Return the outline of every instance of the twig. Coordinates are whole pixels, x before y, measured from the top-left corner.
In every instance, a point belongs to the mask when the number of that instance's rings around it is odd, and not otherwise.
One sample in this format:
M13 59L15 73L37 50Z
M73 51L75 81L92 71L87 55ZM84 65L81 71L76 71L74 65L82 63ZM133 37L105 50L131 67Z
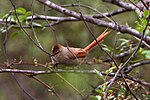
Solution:
M107 99L107 95L108 91L111 86L115 81L117 77L117 73L118 75L121 71L128 63L134 56L140 48L140 47L142 43L143 37L144 39L145 32L147 28L148 24L148 22L147 20L146 26L143 31L142 38L141 36L141 41L140 41L138 46L137 47L137 48L132 54L120 68L121 69L118 69L115 75L111 81L111 82L107 87L105 91L105 93L103 97L104 99L105 100ZM137 99L137 98L136 97L136 99Z
M148 6L147 6L143 0L140 0L147 10L149 10Z
M128 74L129 73L135 68L142 65L150 64L150 60L143 60L145 61L138 62L131 65L123 69L123 73Z
M20 27L23 31L28 37L32 42L32 44L33 42L35 46L36 46L45 53L50 56L52 56L52 54L51 54L45 50L43 49L37 44L36 43L32 38L22 26L22 25L17 15L16 8L17 7L13 4L12 0L10 0L11 3L14 9L15 15L18 22L20 26Z
M120 0L103 0L101 1L106 2L117 5L118 6L122 7L129 10L135 10L138 6L137 7L133 4L135 3L131 4L126 2L124 2ZM139 7L139 9L140 9L140 8Z
M116 29L116 28L120 30L119 31L123 33L127 33L135 36L139 38L143 37L142 36L142 34L137 31L138 30L133 29L130 27L125 26L121 25L118 25L118 28L117 28L115 23L108 22L100 20L101 19L96 19L92 17L83 15L84 19L88 22L92 23L99 26L109 27L109 28L117 30ZM76 18L81 20L82 19L83 19L80 14L77 13L71 10L69 10L65 8L59 6L54 3L50 2L52 1L46 0L37 0L40 2L45 5L49 6L49 7L54 9L59 12L64 13L66 15L72 16ZM150 37L146 36L148 37L144 36L144 38L143 38L146 43L150 44Z
M30 25L33 32L35 38L37 42L37 43L42 50L43 48L37 37L35 30L34 30L32 22L33 22L33 14L32 17L31 21L29 25ZM32 7L33 5L33 0L31 5L32 13L33 11Z
M40 79L34 76L31 77L34 79L45 86L45 87L49 89L49 91L50 91L56 95L59 99L59 100L63 100L61 96L56 92L55 93L54 89L45 83ZM28 75L29 77L31 76L29 75Z
M132 52L136 50L136 47L133 48L128 50L114 56L114 58L118 59L123 58L129 56ZM109 58L105 60L102 61L105 62L109 62L113 61Z
M6 22L6 26L5 24L6 28L6 32L5 39L3 44L4 48L4 52L7 62L8 63L9 63L9 59L7 53L6 46L9 34L8 26L9 28L7 21L7 19L11 14L13 12L10 12L8 16L8 17L4 19ZM21 85L21 84L18 80L13 72L11 72L11 75L17 83L17 84L19 87L23 92L24 93L31 99L34 100L36 100L33 96L28 93ZM9 24L11 23L10 21ZM11 20L11 19L10 18L10 20ZM7 66L6 65L6 67L7 67Z
M98 74L94 71L96 70L65 70L61 69L53 70L28 70L14 69L8 69L0 68L0 73L16 73L29 74L31 78L31 74L33 76L47 74L62 73L72 73L87 74ZM125 78L128 79L129 79L138 83L142 85L150 87L150 83L145 82L141 80L136 79L128 75L125 75ZM116 74L112 72L113 73L106 74L108 73L101 71L103 72L99 72L103 75L107 75L112 77ZM116 76L119 78L121 78L121 75L119 74Z
M13 7L15 12L16 18L21 28L29 38L34 44L44 52L50 56L51 54L45 51L44 49L40 48L40 46L36 44L36 43L32 38L26 31L22 26L21 21L20 23L19 19L17 15L16 8L12 1L13 0L10 0L11 3ZM61 98L56 92L52 91L59 99L60 97L60 100L63 100ZM31 97L30 94L29 97ZM26 93L26 92L25 91L25 93ZM27 95L28 95L28 94L27 93Z
M120 8L120 9L115 10L111 12L107 12L102 14L97 14L93 15L93 18L104 18L104 15L108 17L109 17L119 14L129 11L133 11L131 10L129 10L124 8Z
M139 7L133 2L130 0L128 1L141 11L143 11L143 9Z

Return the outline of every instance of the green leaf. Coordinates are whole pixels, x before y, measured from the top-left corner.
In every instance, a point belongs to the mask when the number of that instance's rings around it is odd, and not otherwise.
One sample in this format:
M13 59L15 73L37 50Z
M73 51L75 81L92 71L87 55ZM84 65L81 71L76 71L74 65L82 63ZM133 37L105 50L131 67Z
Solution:
M27 17L24 15L19 15L18 17L20 22L24 22L25 21Z
M101 90L94 90L97 92L101 95L103 95L105 93Z
M150 11L149 10L145 10L144 13L144 15L147 19L149 17L150 13Z
M113 71L111 70L106 70L106 73L107 75Z
M29 11L27 12L26 12L25 16L26 14L26 18L27 17L32 15L32 13L33 12Z
M102 97L98 95L96 96L97 100L101 100L102 98Z
M26 9L22 8L17 8L16 11L18 14L26 14Z
M126 88L125 87L121 85L121 88L119 92L118 91L118 95L123 94L126 92Z
M102 97L98 95L94 96L90 96L92 97L92 100L102 100Z
M140 22L136 21L135 20L136 26L135 28L140 32L144 32L143 31L145 28L147 24L147 20L144 18L140 18Z
M114 66L112 67L108 70L113 70L117 68Z
M143 53L147 59L150 59L150 50L144 50Z
M145 29L145 27L147 23L147 19L144 18L140 18L140 20L142 24L141 24Z
M113 47L112 49L111 47L104 44L102 44L103 48L105 51L109 52L113 51Z
M112 90L108 90L108 93L112 93L114 91Z
M113 66L115 67L111 67L110 69L106 70L106 74L108 75L109 73L113 72L113 70L117 67Z
M1 18L3 19L7 18L9 15L10 14L6 14Z

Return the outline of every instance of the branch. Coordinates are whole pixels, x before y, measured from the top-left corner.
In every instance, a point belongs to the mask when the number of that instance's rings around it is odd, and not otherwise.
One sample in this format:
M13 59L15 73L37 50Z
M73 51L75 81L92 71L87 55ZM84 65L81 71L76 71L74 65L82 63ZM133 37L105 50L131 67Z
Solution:
M5 69L1 68L0 71L0 73L13 73L11 72L15 73L30 74L32 76L46 74L61 73L72 73L87 74L96 74L98 73L94 71L96 70L65 70L61 69L53 70L42 70L44 71L40 70L35 70L37 71L33 70L28 70L14 69ZM125 78L129 79L138 83L142 85L149 86L150 86L150 83L147 83L147 82L136 79L130 76L126 76L125 74ZM112 73L107 74L103 71L99 73L101 73L103 75L113 76L112 77L116 74L112 72ZM120 78L121 78L121 76L119 73L117 77Z
M135 68L142 65L150 64L150 60L143 60L145 61L138 62L127 67L123 69L123 73L127 73L125 74L129 73Z
M126 26L122 25L117 25L116 27L116 23L114 23L103 21L99 19L96 19L90 16L88 16L82 15L71 10L69 10L60 6L59 6L52 2L48 0L38 0L39 2L45 5L46 5L51 8L56 10L57 11L66 15L74 17L78 19L79 20L83 20L84 17L84 20L90 23L94 24L98 26L102 26L110 28L116 30L118 30L123 33L127 33L137 37L137 38L141 38L142 36L142 34L136 30L131 28L131 27ZM150 37L146 36L144 36L143 40L148 44L150 44Z
M136 10L136 8L139 8L141 11L143 7L141 3L139 3L135 5L130 3L124 2L120 0L102 0L103 2L107 2L113 4L114 4L123 8L130 10Z
M93 18L104 18L104 15L108 17L109 17L119 14L130 11L131 11L133 10L122 8L115 10L111 12L105 12L107 13L93 15Z
M77 21L79 20L73 17L58 17L52 16L38 15L33 15L35 16L31 16L27 17L27 20L36 20L37 19L44 20L48 19L46 20L57 21Z
M130 49L127 51L125 51L121 53L116 55L115 58L118 59L126 57L132 53L132 52L136 50L136 47L135 47L131 49ZM113 61L109 58L103 61L104 62L108 62Z
M112 83L113 85L115 81L117 77L117 76L122 70L122 69L126 68L125 67L135 55L137 53L141 46L142 42L144 38L145 32L148 26L148 20L146 24L146 25L142 33L141 41L139 43L136 49L132 54L126 61L127 62L123 63L123 65L119 68L121 69L118 69L115 75L108 86L107 87L105 91L104 96L103 95L104 100L108 99L107 98L108 91L109 89L112 85ZM134 99L137 99L136 96L132 95L136 98Z

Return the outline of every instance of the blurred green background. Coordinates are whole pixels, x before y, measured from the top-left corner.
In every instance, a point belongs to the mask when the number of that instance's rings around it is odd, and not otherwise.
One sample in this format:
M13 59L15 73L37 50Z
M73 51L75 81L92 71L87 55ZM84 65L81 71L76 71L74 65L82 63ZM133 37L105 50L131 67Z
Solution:
M32 43L24 33L18 28L13 28L9 31L9 35L6 47L9 59L15 59L19 61L20 57L24 62L33 62L33 58L36 58L39 62L44 64L50 61L50 58ZM83 22L65 22L52 27L56 30L56 36L60 44L76 47L84 47L94 40ZM30 99L21 91L16 82L11 75L7 73L2 73L4 74L0 74L0 100L26 100ZM92 88L90 85L96 86L104 82L96 75L92 74L64 73L60 74L86 96L88 94L91 92ZM62 80L55 74L49 74L45 75L39 75L38 77L51 86L55 89L57 93L61 95L65 100L77 100L81 99L80 95L67 84ZM39 100L57 100L58 98L54 96L43 86L31 78L29 78L21 74L16 74L17 78L20 82L24 89L28 91L31 95ZM13 1L17 8L22 7L29 11L33 10L33 15L38 15L47 13L47 15L52 16L66 16L62 14L50 9L46 6L46 12L44 12L44 6L35 0L13 0ZM46 51L51 52L52 47L55 43L54 35L50 27L42 29L43 28L35 28L35 31L40 42ZM98 10L103 13L104 12L112 11L119 8L118 7L107 3L104 3L100 0L81 0L80 3L88 5ZM134 27L135 23L135 20L137 20L137 15L133 12L129 12L112 17L117 23ZM9 0L0 0L0 14L1 18L13 8ZM70 68L69 69L90 69L96 69L101 71L109 68L100 64L98 65L86 65ZM5 37L5 33L0 32L0 36L1 40L0 45L1 46L0 51L0 63L7 61L4 52L3 44ZM107 58L106 54L97 48L96 48L89 53L94 57L103 59ZM96 26L92 24L88 24L95 36L97 36L105 30L105 28ZM107 46L114 47L114 36L116 32L112 32L109 36L107 36L103 43L109 45ZM69 4L76 3L76 0L51 0L59 5ZM150 81L147 75L148 71L146 67L142 67L144 68L140 68L141 73L143 73L143 70L146 75L143 76L135 74L135 76L139 76L143 78L148 81ZM81 8L82 13L88 15L97 14L92 11L88 9ZM35 67L27 66L17 66L17 68L24 69L40 69ZM128 35L122 34L118 37L124 37L128 39L132 37ZM68 7L73 10L78 11L78 7ZM28 27L27 31L33 36L32 30ZM67 69L66 67L62 66L58 66L58 68ZM35 22L42 23L43 21L36 20ZM33 2L33 6L31 7L32 2Z

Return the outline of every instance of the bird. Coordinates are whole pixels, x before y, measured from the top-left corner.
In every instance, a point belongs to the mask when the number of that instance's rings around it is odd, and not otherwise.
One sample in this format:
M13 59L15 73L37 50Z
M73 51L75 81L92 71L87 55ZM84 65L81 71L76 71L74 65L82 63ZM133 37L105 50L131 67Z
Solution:
M96 40L95 40L88 45L84 48L78 48L66 46L64 46L58 43L56 43L52 49L52 52L53 56L51 56L52 64L56 65L59 64L74 65L78 64L82 64L84 61L89 52L98 45L98 43L102 42L105 37L112 31L110 30L111 31L106 31L109 29L107 28L104 32L97 37Z

